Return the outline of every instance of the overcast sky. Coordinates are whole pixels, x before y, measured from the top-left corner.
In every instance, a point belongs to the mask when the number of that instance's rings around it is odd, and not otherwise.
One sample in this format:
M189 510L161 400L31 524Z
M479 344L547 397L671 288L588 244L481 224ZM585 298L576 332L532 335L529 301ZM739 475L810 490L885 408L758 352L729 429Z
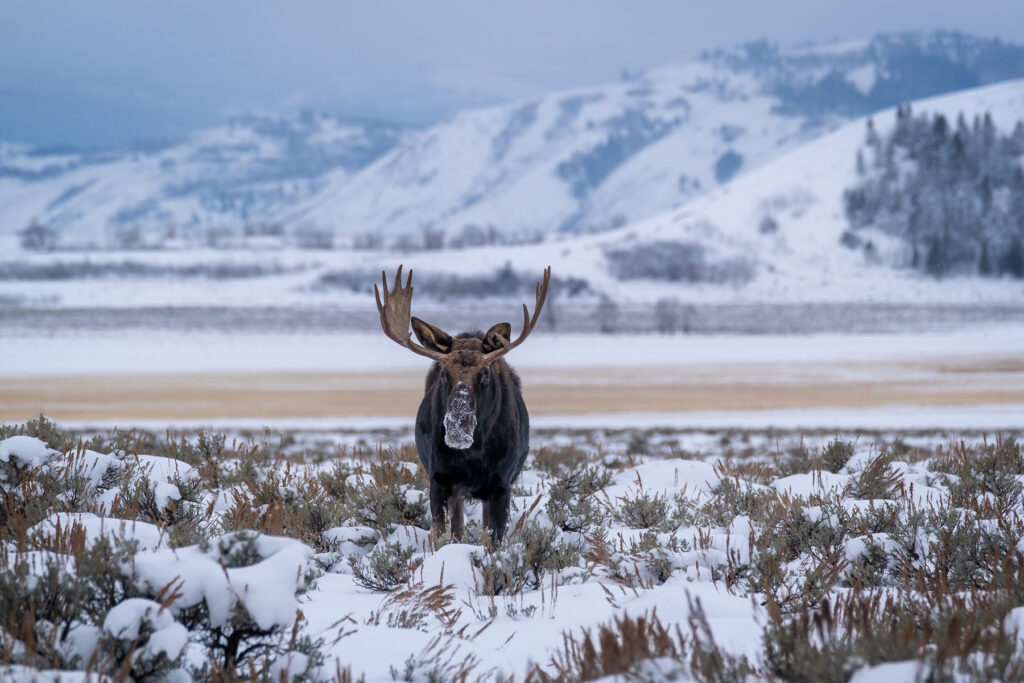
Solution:
M882 31L952 29L1024 43L1024 3L1020 0L699 0L571 0L495 2L290 0L286 1L154 0L0 0L0 139L49 144L95 145L174 137L196 127L217 124L234 111L313 108L340 114L426 123L463 106L501 101L553 89L615 80L624 68L637 69L691 59L702 50L764 37L781 43L866 37Z

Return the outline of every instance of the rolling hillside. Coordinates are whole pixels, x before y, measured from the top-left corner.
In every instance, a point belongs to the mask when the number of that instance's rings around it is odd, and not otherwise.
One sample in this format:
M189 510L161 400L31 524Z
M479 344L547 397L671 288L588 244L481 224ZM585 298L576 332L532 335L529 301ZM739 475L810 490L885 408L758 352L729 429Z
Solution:
M423 130L372 122L352 122L321 114L251 115L173 143L94 151L32 149L12 143L0 144L0 234L13 234L34 220L56 229L67 246L170 242L179 236L250 230L290 231L301 227L345 235L419 235L427 228L457 239L467 225L509 236L530 237L545 233L603 230L674 208L858 115L920 97L1024 75L1024 48L957 34L885 35L869 41L781 48L762 42L709 53L693 63L625 75L616 83L566 91L486 109L468 111Z

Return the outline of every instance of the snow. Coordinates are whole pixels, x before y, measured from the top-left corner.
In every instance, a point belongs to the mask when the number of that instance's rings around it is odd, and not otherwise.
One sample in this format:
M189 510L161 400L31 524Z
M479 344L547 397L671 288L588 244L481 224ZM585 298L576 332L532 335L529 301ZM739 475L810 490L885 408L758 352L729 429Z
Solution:
M853 84L861 94L868 94L874 86L877 76L876 72L877 68L874 64L868 64L852 70L846 74L847 80Z
M162 652L172 661L180 656L188 641L188 632L182 625L176 622L169 610L154 601L141 598L129 598L120 603L108 612L103 624L103 631L113 637L122 640L133 641L145 636L149 639L139 654L154 657Z
M304 584L313 550L293 539L261 536L239 532L215 538L206 552L197 546L175 549L162 549L135 556L135 563L140 585L153 592L173 583L178 586L180 596L171 603L172 612L205 602L213 626L222 626L230 620L236 608L242 606L259 628L268 629L276 625L290 626L294 621L297 607L296 593ZM254 541L258 545L260 560L251 566L226 566L221 563L230 562L230 556L225 554L238 544Z
M818 471L807 473L790 475L776 480L771 483L772 487L781 492L785 492L795 496L808 497L812 495L828 496L841 494L851 480L850 475L835 474L825 471Z
M115 544L131 539L137 541L140 549L144 550L162 548L166 543L164 532L154 524L140 521L127 521L110 517L103 517L87 512L58 512L51 515L31 528L29 533L55 538L68 533L74 528L81 528L85 533L86 544L91 545L104 538Z
M723 527L678 527L654 531L659 557L673 568L669 578L629 588L610 577L600 563L588 562L550 573L537 588L514 595L487 595L478 565L486 556L482 545L463 543L434 544L427 529L398 524L385 534L365 526L336 526L323 533L328 551L319 554L298 540L244 530L213 537L207 543L169 549L153 525L124 522L87 513L54 513L29 534L52 536L76 523L86 530L87 545L102 537L139 546L123 568L141 593L151 597L167 587L165 605L145 597L122 600L97 626L74 625L62 645L69 662L89 654L102 637L140 643L133 657L148 661L164 654L171 663L197 657L195 637L177 620L188 607L205 607L211 628L227 627L243 615L261 629L280 628L289 634L300 612L299 635L323 639L326 661L318 676L330 678L338 663L371 680L390 680L392 667L401 670L409 660L419 676L439 662L475 656L491 674L522 678L533 663L544 665L567 633L576 634L622 616L656 615L665 625L684 628L698 604L705 615L712 639L725 651L762 663L762 633L770 618L759 595L727 589L720 575L729 562L750 563L749 536L756 532L749 517L738 515ZM595 499L601 506L620 507L624 500L643 495L685 500L697 507L712 499L725 470L716 468L713 456L692 459L662 458L644 451L622 461L626 443L609 441L603 451L613 462L611 483ZM796 497L839 495L841 506L855 518L889 505L897 516L930 504L917 494L898 500L842 500L846 487L877 455L879 443L866 436L854 444L854 453L842 473L811 472L774 479L768 486ZM357 586L344 559L387 543L409 550L419 563L408 584L389 594ZM528 464L515 497L510 529L526 515L542 527L550 523L544 511L551 475ZM873 545L892 557L900 545L889 534L852 532L840 548L849 569L864 561ZM894 459L889 465L909 485L933 491L932 505L949 501L944 483L926 484L933 475L928 461L912 463ZM653 532L628 527L612 516L603 530L614 548L625 549ZM172 459L142 456L140 469L165 479L190 475L187 464ZM677 448L714 453L723 434L664 435ZM17 566L38 567L53 557L68 571L75 571L73 559L34 550L8 556ZM772 432L741 441L765 457L786 451L791 445ZM293 651L276 660L273 671L299 675L315 663L304 653ZM860 669L860 680L905 675L909 662ZM806 436L788 435L812 452L837 434ZM559 531L558 541L587 550L592 538ZM451 599L442 612L422 607L424 596L441 594ZM911 445L945 444L944 432L906 438ZM344 480L348 488L375 483L365 470ZM803 556L781 568L800 577L810 561ZM1005 619L1007 634L1024 622L1017 609ZM812 521L825 523L823 507L802 507ZM571 443L580 436L567 432L551 437L551 444ZM468 521L479 525L479 503L467 505ZM649 663L650 670L670 671L667 660ZM107 456L130 465L133 456L115 453ZM206 501L218 500L224 491L204 491ZM405 495L423 500L424 492L408 488ZM184 667L171 674L172 681L186 675ZM313 477L322 466L309 464ZM296 435L296 445L308 437Z
M890 662L864 667L854 673L850 679L850 683L874 683L884 681L888 683L914 683L920 679L921 667L915 660L905 662Z
M251 334L168 333L97 333L93 334L1 337L5 354L0 360L0 377L43 377L53 375L98 375L128 373L190 373L274 371L367 371L428 369L429 362L387 341L382 334ZM753 365L765 363L802 362L869 363L1024 353L1024 326L1013 324L991 324L953 330L866 334L838 333L801 335L766 334L762 335L594 335L553 333L535 334L508 361L519 371L590 367L697 367L713 363Z
M0 462L13 462L22 467L37 468L44 464L53 456L59 453L55 450L50 448L41 440L33 437L22 435L7 437L0 442Z

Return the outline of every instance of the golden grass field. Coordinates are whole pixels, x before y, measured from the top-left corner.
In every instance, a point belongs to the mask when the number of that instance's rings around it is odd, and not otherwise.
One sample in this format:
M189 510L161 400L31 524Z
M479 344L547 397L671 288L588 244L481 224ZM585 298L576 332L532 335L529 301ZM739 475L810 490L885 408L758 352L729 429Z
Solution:
M999 404L1024 404L1024 357L1015 355L935 357L913 362L765 362L653 367L595 367L521 372L527 404L532 415L578 415L632 412L666 412L878 407L883 406L973 406ZM96 421L157 419L200 420L223 418L269 418L278 419L366 416L393 417L412 416L422 395L424 371L365 371L75 375L5 378L0 384L0 421L19 422L42 413L59 420Z

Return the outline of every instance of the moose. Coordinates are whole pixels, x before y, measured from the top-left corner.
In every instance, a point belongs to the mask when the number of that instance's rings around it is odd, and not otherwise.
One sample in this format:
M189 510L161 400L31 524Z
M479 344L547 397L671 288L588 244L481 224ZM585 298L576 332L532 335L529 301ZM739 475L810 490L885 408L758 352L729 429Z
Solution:
M524 324L518 338L511 342L511 323L495 323L486 333L469 332L453 337L437 327L411 316L412 269L403 287L401 264L390 292L386 273L382 273L383 292L373 285L384 335L411 351L435 361L426 377L424 397L419 407L415 424L415 440L419 458L430 478L431 532L436 538L445 532L447 511L452 539L465 538L464 501L468 496L483 502L483 522L494 545L501 542L507 525L512 483L521 471L529 450L529 416L522 396L520 378L502 357L521 344L535 328L546 298L551 274L550 266L545 269L542 284L537 282L535 307L532 315L523 303ZM410 324L420 344L413 342Z

